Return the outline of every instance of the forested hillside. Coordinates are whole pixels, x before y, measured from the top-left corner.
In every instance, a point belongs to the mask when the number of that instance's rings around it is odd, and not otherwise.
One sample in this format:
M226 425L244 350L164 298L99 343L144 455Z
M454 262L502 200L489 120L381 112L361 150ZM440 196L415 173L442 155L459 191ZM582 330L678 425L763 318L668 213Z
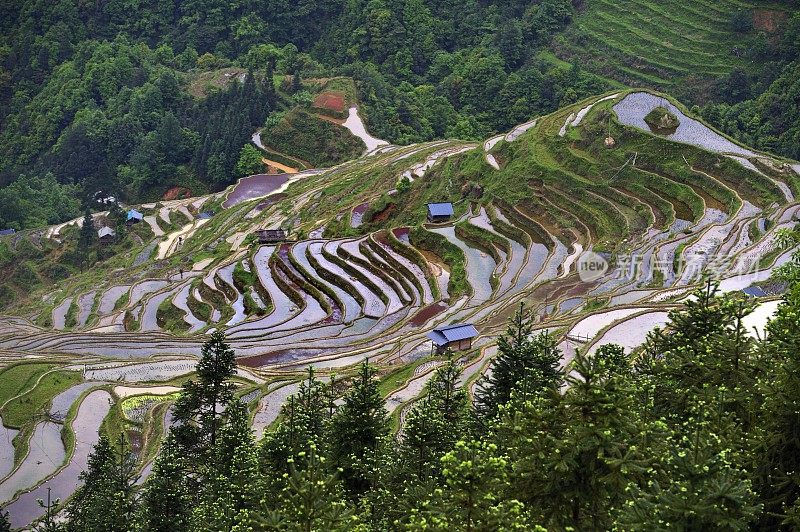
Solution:
M442 138L478 139L613 86L616 80L675 90L690 100L725 103L707 108L704 115L729 132L766 149L797 157L795 87L798 16L790 17L794 1L758 6L726 4L705 17L697 7L672 14L641 0L618 4L562 0L524 1L376 0L307 2L198 0L169 4L145 0L93 2L27 0L3 4L0 16L0 226L24 228L62 221L108 195L127 202L157 198L169 187L178 184L198 193L232 183L240 149L271 111L292 106L291 99L276 97L273 84L287 74L305 77L352 76L372 134L399 144ZM241 83L217 84L211 95L192 89L205 74L230 65L254 73ZM638 21L643 16L673 42L635 38L631 49L614 46ZM655 54L665 63L650 74L637 58ZM719 50L719 64L709 69L702 59ZM694 30L687 43L677 44L683 26ZM676 72L688 82L676 82Z

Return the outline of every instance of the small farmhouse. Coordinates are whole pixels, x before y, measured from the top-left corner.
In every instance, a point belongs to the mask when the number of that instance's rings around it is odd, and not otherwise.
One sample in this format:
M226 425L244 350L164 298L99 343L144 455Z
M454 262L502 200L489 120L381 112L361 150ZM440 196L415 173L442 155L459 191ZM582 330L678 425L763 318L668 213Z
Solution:
M143 219L143 214L135 209L130 209L127 213L126 223L131 224L140 223Z
M456 324L445 327L438 328L429 333L428 336L432 341L437 353L441 353L447 351L463 351L471 349L473 340L479 334L472 324Z
M102 245L108 245L113 244L116 240L116 232L112 228L108 227L103 227L98 230L98 236L99 240Z
M273 243L282 242L286 240L288 235L286 231L282 229L262 229L255 232L257 237L260 244L266 244Z
M429 222L436 223L447 222L453 217L454 212L452 203L431 203L427 205L428 211L427 218Z

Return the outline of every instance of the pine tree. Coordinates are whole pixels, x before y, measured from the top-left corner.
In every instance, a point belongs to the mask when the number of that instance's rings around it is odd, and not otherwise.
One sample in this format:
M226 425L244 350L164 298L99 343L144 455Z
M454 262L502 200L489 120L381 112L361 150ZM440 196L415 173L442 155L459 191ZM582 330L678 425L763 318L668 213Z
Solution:
M179 445L175 441L171 433L163 443L160 453L156 458L151 475L147 480L141 502L139 523L143 531L150 532L183 532L191 530L191 516L193 501L193 496L186 472L189 467Z
M492 361L491 368L478 384L476 408L485 419L491 419L496 416L500 406L508 402L514 389L521 389L528 393L536 393L540 390L558 388L563 380L563 373L560 367L561 355L557 348L554 338L546 333L533 336L531 324L525 306L521 304L511 321L505 334L498 339L498 354Z
M329 392L329 386L317 379L312 368L308 367L308 378L301 384L298 393L290 397L282 409L282 421L276 430L266 437L261 447L261 462L263 470L277 474L288 473L290 460L293 460L294 467L302 467L309 445L313 443L320 447L326 447L327 427L332 414L332 399Z
M450 358L443 366L437 369L426 387L426 392L421 400L413 406L408 414L403 428L398 451L401 458L401 470L397 473L402 478L408 478L424 482L439 476L441 471L441 457L452 448L455 442L469 434L472 428L468 396L465 390L458 385L463 370Z
M800 335L796 334L800 327L800 282L788 293L773 319L767 326L767 338L762 347L763 355L773 362L769 372L762 377L761 387L765 400L759 411L760 431L756 433L756 447L754 451L757 490L765 505L760 524L762 529L774 529L781 525L787 529L798 529L800 525L800 479L796 476L800 468Z
M493 443L474 441L468 442L458 441L453 449L442 458L444 482L420 507L411 510L403 520L404 528L411 530L462 530L466 531L493 530L531 530L530 519L522 503L514 498L510 491L509 473L511 465L507 457L502 455Z
M228 404L233 397L234 384L229 380L236 372L235 352L226 344L224 333L216 331L202 347L200 360L197 366L197 381L191 380L184 384L182 394L175 404L174 417L178 424L172 429L177 441L189 454L202 455L214 447L222 415L222 406Z
M11 532L11 527L9 519L9 515L8 512L3 511L2 507L0 507L0 532Z
M628 372L622 371L615 356L589 357L578 351L573 362L573 372L566 378L569 385L563 396L557 393L531 396L523 408L510 409L507 418L502 418L496 435L498 445L505 448L515 462L513 490L529 508L537 522L556 529L598 530L611 528L611 512L623 497L625 488L629 482L643 478L648 465L647 457L642 454L640 441L648 432L647 426L642 422L636 405L632 378Z
M376 455L390 429L384 400L379 391L378 381L375 377L376 370L364 360L357 380L344 396L344 403L338 410L331 420L331 448L330 452L334 465L343 470L342 475L347 491L353 496L360 495L370 488L370 480L375 474Z
M747 472L737 465L741 460L736 451L726 446L726 440L713 425L720 422L712 423L703 402L692 405L692 417L669 434L663 445L659 445L659 452L651 455L658 460L651 471L655 472L647 483L633 482L627 488L627 502L621 505L616 521L618 529L636 531L667 530L725 530L740 531L749 530L760 510Z
M302 530L350 531L358 524L352 508L345 498L341 483L335 474L329 472L324 456L321 456L315 444L311 444L300 456L303 460L302 468L295 467L293 458L289 460L290 471L285 486L279 494L277 504L273 507L266 506L254 514L254 524L257 529Z
M67 505L67 530L122 532L128 530L134 510L133 492L136 478L135 469L135 461L125 445L124 436L120 436L119 448L115 451L105 436L101 436L88 458L88 469L80 474L83 484L76 492Z
M214 458L203 471L204 481L201 486L200 503L194 510L193 519L197 528L217 530L232 530L235 526L247 523L250 519L249 513L260 499L258 458L252 429L250 428L248 412L243 404L237 400L233 400L226 409L227 423L220 430L219 438L213 450Z

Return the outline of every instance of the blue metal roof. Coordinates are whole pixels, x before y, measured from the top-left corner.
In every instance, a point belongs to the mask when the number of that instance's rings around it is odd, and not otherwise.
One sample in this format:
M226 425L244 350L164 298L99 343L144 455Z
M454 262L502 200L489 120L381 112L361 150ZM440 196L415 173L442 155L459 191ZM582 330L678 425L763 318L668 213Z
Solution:
M143 214L135 209L132 209L127 212L127 220L135 219L138 220L142 220L143 218Z
M765 291L759 287L755 286L752 286L745 288L741 291L745 294L752 297L764 297L767 295Z
M428 336L435 344L440 346L448 343L476 337L478 333L474 326L470 324L458 324L434 329Z
M214 214L211 212L206 211L200 213L195 217L198 219L208 219L212 218Z
M16 230L12 228L10 229L4 229L0 230L0 236L6 236L15 234Z
M107 236L115 236L116 234L114 230L109 227L102 227L98 232L98 236L101 238Z
M429 203L428 206L428 212L430 216L452 216L454 212L452 203Z

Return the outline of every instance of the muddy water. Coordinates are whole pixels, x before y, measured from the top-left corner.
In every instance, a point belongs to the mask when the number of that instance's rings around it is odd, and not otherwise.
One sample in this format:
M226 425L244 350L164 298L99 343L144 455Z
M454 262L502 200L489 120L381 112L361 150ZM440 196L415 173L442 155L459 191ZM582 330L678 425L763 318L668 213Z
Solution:
M473 295L471 299L471 304L478 304L486 301L492 296L492 290L490 282L490 278L494 271L496 264L492 257L481 251L471 247L455 236L455 227L443 227L430 230L447 238L453 244L461 248L465 255L467 260L466 269L468 281L472 287L473 291Z
M329 268L332 272L348 281L361 294L365 301L364 306L364 312L366 316L377 317L383 316L386 312L387 308L379 296L353 276L351 277L346 271L329 261L320 256L320 264L325 263L325 267ZM385 283L379 284L379 280L376 275L366 269L357 267L355 264L350 264L357 270L369 279L373 281L380 289ZM343 244L339 242L328 242L324 247L325 251L334 256L338 256L338 247ZM355 248L348 246L351 252L358 247L356 243Z
M24 527L42 515L45 511L37 504L37 499L47 498L49 487L51 498L60 498L63 502L76 490L80 483L79 478L80 473L86 469L90 452L99 439L99 428L111 407L111 396L107 392L99 390L89 394L82 403L73 424L73 429L75 433L75 448L70 463L52 478L32 491L24 494L6 508L11 517L12 527Z
M50 410L50 415L53 420L63 422L66 418L69 410L75 401L86 391L101 384L97 382L84 382L71 387L60 394L53 398Z
M644 343L648 334L657 327L662 327L668 323L667 312L651 312L625 321L609 329L603 335L589 350L589 354L593 354L599 347L605 344L612 343L620 345L628 352Z
M510 257L506 257L507 263L505 270L501 276L498 288L498 294L503 294L516 285L517 276L523 267L527 253L526 248L514 240L499 234L492 225L488 215L482 206L479 215L469 219L469 223L476 226L493 233L509 242L511 249L511 253Z
M297 315L300 311L291 299L278 287L273 278L274 273L269 266L269 260L275 250L275 246L261 246L254 256L254 263L257 275L261 284L268 292L273 303L273 310L268 316L231 329L231 337L238 337L258 331L267 330L288 320L293 316Z
M223 204L223 208L229 208L249 200L265 196L279 189L288 182L290 174L279 174L275 175L265 174L258 174L241 179L236 186L230 193L228 197Z
M130 287L129 285L125 285L121 286L110 287L101 297L98 308L98 312L101 316L109 314L113 311L116 303L122 296L129 291Z
M65 327L66 315L72 303L72 298L66 298L63 302L53 309L52 314L53 329L63 330Z
M408 382L406 386L400 389L389 396L386 401L386 409L390 414L403 404L415 398L421 394L425 386L435 374L435 369L416 377Z
M346 291L336 284L329 282L321 278L319 279L334 292L341 303L344 307L344 314L343 321L348 323L358 318L361 314L361 307L357 301ZM323 242L311 242L302 247L300 242L294 246L293 252L300 263L309 271L314 271L309 261L305 250L308 249L308 252L318 260L322 252Z
M196 318L188 306L188 299L190 296L191 284L186 284L173 299L175 306L184 312L184 321L191 326L189 332L195 332L206 326L205 322Z
M380 146L389 144L385 141L371 136L367 131L364 123L358 113L358 109L352 106L349 110L349 114L347 119L342 125L363 141L366 147L365 152L369 152Z
M300 388L300 383L291 383L281 387L264 395L259 401L252 427L255 433L256 439L261 439L264 435L265 430L278 418L283 405L290 396L296 394Z
M146 295L162 289L169 285L169 282L161 280L150 280L141 282L133 286L131 290L129 306L134 306Z
M0 480L4 479L12 471L14 464L14 449L12 442L18 433L18 431L14 429L8 428L3 425L2 418L0 418Z
M61 438L61 425L47 421L37 423L30 441L29 453L14 473L0 483L0 503L7 501L18 491L32 486L51 475L62 465L66 457L66 453ZM20 526L28 524L23 522ZM4 509L9 511L10 507Z
M140 331L144 332L149 331L156 331L160 330L157 321L157 316L159 305L174 296L178 289L174 289L163 293L160 293L152 297L147 301L141 316L140 323Z
M362 225L364 215L367 211L369 207L369 203L363 203L355 207L352 211L350 223L351 227L356 228Z
M384 312L389 314L398 311L404 306L397 292L382 278L374 273L371 269L364 267L352 261L351 265L374 283L383 294L389 299L389 303L385 307ZM353 255L369 262L369 259L362 254L359 247L361 240L342 243L341 247ZM372 264L372 268L380 269L380 265Z
M233 276L233 272L236 266L236 262L218 269L218 276L236 292L236 300L231 305L234 311L234 316L228 321L227 325L230 326L236 325L244 321L246 317L244 301L244 297L234 285Z
M97 291L93 291L79 297L77 303L78 307L77 324L78 327L82 327L86 324L92 309Z
M702 148L717 153L728 153L747 157L756 156L754 152L741 147L712 130L698 121L688 117L666 99L643 92L635 92L626 96L618 103L614 105L613 109L621 123L646 131L651 131L644 118L650 111L660 106L666 108L678 117L680 124L674 133L667 135L660 135L670 140L681 142Z
M93 366L86 369L85 378L93 380L107 381L141 382L146 381L166 381L190 373L195 370L197 361L193 359L171 360L111 367Z
M569 333L570 336L577 338L592 338L597 335L599 331L616 321L627 317L642 311L644 309L638 308L629 308L625 309L621 309L604 312L588 316L575 325Z

